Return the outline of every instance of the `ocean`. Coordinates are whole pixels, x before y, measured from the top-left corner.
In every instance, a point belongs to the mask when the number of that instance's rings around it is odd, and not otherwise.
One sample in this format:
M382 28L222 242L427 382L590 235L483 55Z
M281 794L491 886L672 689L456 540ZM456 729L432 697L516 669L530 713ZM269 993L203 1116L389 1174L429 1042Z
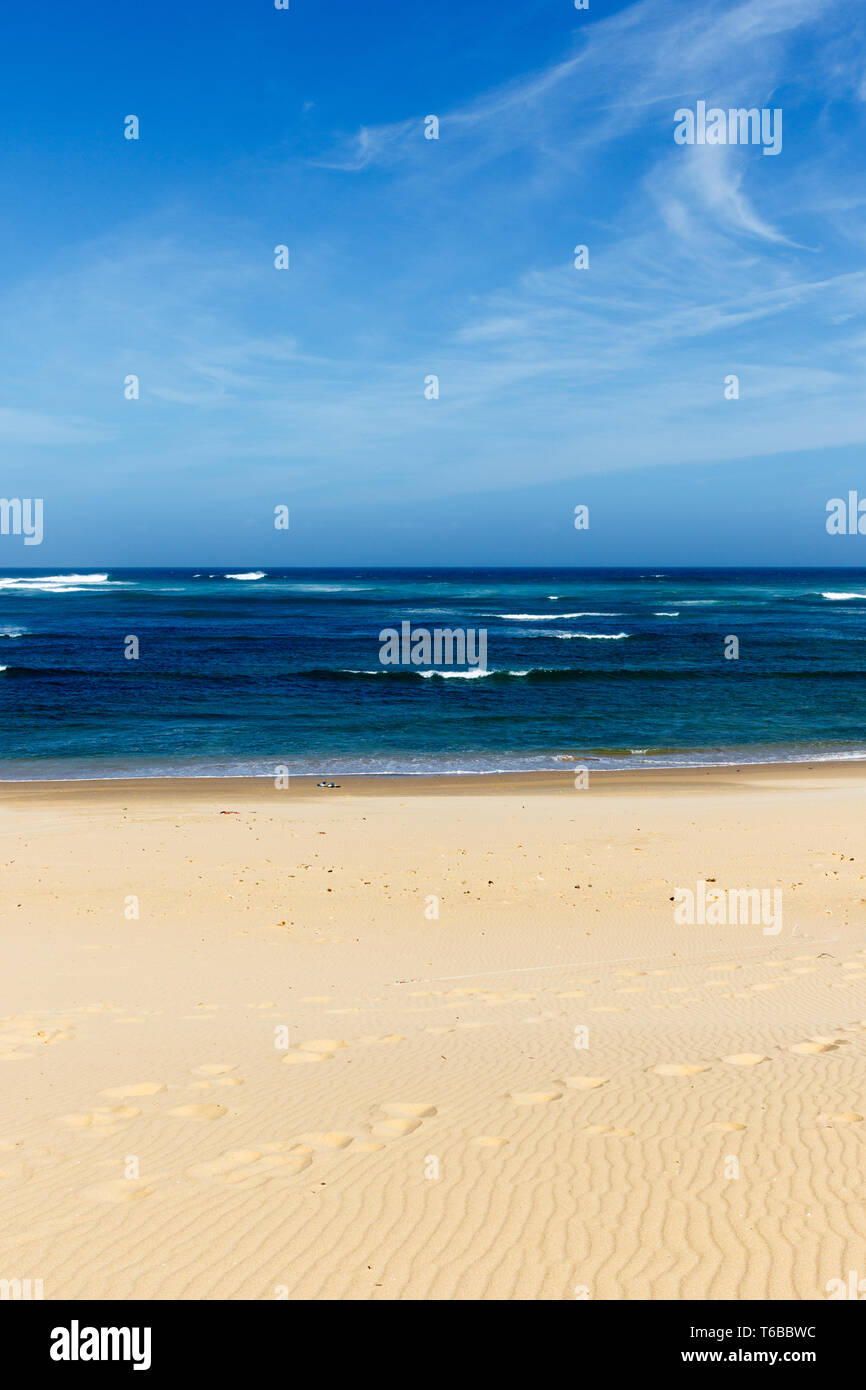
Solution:
M135 776L275 775L275 768L312 775L463 773L565 769L576 762L591 769L866 758L866 570L747 570L201 569L3 571L0 577L0 776L3 780ZM486 668L382 665L380 632L405 624L416 630L463 629L486 634Z

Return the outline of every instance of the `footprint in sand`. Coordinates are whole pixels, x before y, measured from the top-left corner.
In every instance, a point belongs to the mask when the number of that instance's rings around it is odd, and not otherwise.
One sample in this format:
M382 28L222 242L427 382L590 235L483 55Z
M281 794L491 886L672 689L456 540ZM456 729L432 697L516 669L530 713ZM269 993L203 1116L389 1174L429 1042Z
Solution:
M344 1049L349 1045L342 1039L317 1039L302 1043L294 1050L288 1053L282 1060L288 1063L302 1063L323 1061L332 1059L337 1051Z
M122 1122L130 1120L142 1114L140 1109L127 1106L101 1107L88 1112L69 1114L61 1117L61 1122L76 1130L83 1131L93 1130L102 1133L111 1134L117 1132L122 1126Z
M537 1092L525 1092L509 1093L506 1098L518 1105L525 1106L548 1103L561 1099L562 1093L558 1091L541 1091Z
M377 1120L369 1127L373 1137L386 1139L404 1136L413 1132L421 1126L423 1120L437 1114L436 1107L427 1103L409 1102L384 1102L380 1107L386 1118Z
M168 1113L176 1117L204 1121L218 1119L227 1113L227 1106L213 1103L211 1104L188 1104L172 1108Z
M707 1130L717 1132L727 1132L742 1131L747 1127L743 1123L729 1121L717 1121L708 1123L703 1127Z
M343 1149L352 1143L354 1137L351 1133L339 1132L321 1132L303 1135L298 1142L299 1146L307 1147L312 1150L327 1152Z
M402 1118L391 1118L374 1123L371 1127L370 1131L372 1135L383 1138L391 1138L403 1136L413 1132L421 1126L422 1121L418 1119Z
M586 1090L590 1090L598 1088L606 1083L610 1079L606 1077L572 1076L564 1078L563 1084L572 1089Z
M817 1122L824 1125L831 1126L842 1124L855 1123L861 1122L865 1116L857 1112L843 1112L839 1113L825 1112L817 1116Z
M256 1187L280 1177L290 1177L308 1168L312 1162L312 1150L308 1147L287 1143L262 1144L258 1149L234 1149L227 1151L216 1159L195 1165L187 1170L188 1175L201 1181L218 1182L241 1187Z
M744 1053L740 1054L735 1054L723 1057L722 1060L727 1063L739 1066L752 1067L770 1059L764 1054L750 1053Z
M149 1082L143 1082L110 1088L100 1091L100 1095L112 1098L138 1097L151 1096L167 1090L165 1083Z
M470 1144L475 1147L486 1148L499 1148L508 1144L508 1139L498 1136L479 1136L470 1140Z
M210 1064L201 1064L191 1069L192 1074L203 1076L221 1076L236 1070L236 1064L220 1064L212 1063Z
M687 1076L709 1071L709 1066L700 1064L670 1064L658 1064L649 1071L661 1076Z
M803 1055L812 1055L825 1053L830 1051L837 1050L837 1044L825 1042L820 1042L813 1040L809 1040L790 1045L788 1049L790 1052Z

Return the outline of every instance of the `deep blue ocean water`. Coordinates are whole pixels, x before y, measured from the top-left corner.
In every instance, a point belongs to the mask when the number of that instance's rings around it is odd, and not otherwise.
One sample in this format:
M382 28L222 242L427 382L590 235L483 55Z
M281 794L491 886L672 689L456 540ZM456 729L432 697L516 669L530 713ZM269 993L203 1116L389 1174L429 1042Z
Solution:
M327 776L355 773L563 769L564 754L592 768L866 756L866 570L271 570L256 578L229 578L243 570L3 571L0 586L0 778L146 775L274 775L274 767ZM485 629L488 672L450 669L445 675L379 664L379 632L407 621L417 627ZM739 659L724 659L726 637L739 638ZM128 636L138 637L139 659L124 658Z

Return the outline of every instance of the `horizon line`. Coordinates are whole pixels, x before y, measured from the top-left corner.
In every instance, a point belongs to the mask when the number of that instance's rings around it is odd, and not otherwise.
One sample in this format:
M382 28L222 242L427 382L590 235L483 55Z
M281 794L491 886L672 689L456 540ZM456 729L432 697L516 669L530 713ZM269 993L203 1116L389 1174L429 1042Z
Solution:
M554 572L645 571L658 564L666 572L700 572L731 573L746 570L762 572L809 571L866 571L866 557L864 563L857 565L776 564L764 565L745 563L734 565L668 564L651 560L640 564L552 565L454 564L447 565L427 564L405 565L383 564L323 565L271 565L263 571L262 578L272 573L311 572L448 572L453 571L550 573ZM42 566L0 567L0 575L26 573L69 571L75 573L90 571L102 572L187 571L206 569L262 569L262 563L221 561L217 563L117 565L96 562L80 565L61 564Z

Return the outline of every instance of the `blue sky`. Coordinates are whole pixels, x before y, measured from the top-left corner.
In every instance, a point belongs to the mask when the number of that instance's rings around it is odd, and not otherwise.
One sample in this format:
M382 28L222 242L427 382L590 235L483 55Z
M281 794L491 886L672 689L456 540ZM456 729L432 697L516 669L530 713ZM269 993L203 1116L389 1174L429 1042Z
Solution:
M825 501L866 484L866 8L858 0L592 1L584 12L567 0L437 0L437 4L294 0L286 13L263 1L69 5L52 0L4 16L0 246L0 494L45 499L45 541L38 549L0 536L0 565L239 564L866 564L866 537L827 537ZM696 103L783 109L783 151L771 158L754 146L676 146L673 112ZM274 531L271 511L280 502L291 507L290 532ZM590 505L590 531L574 532L573 507ZM291 270L274 270L274 246L290 246ZM575 244L589 245L590 269L574 270ZM140 117L140 140L122 138L127 114ZM739 375L740 400L724 400L724 378ZM424 117L439 116L440 140L424 140ZM141 378L140 400L123 399L129 373ZM440 399L424 399L427 375L439 376Z

